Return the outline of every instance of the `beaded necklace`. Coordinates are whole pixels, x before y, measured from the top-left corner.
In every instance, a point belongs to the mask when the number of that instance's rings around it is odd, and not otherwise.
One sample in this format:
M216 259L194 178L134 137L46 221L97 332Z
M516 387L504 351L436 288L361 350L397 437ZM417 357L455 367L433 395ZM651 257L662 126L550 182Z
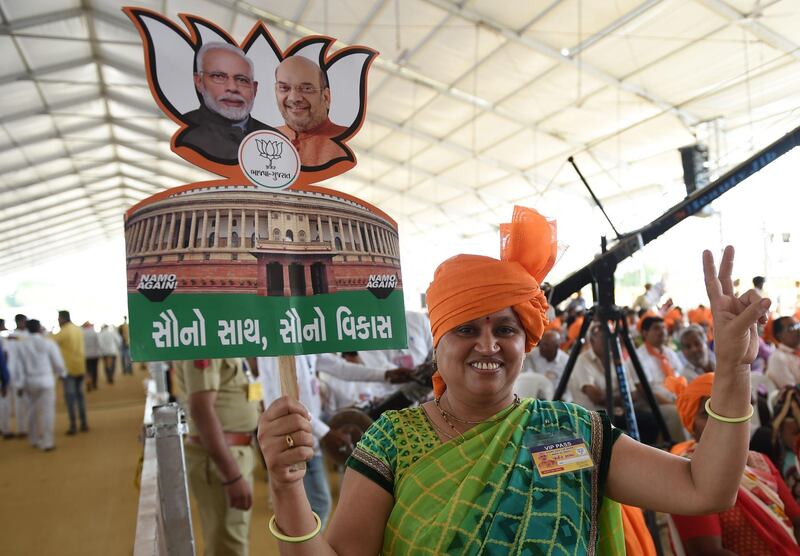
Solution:
M457 417L457 416L444 410L441 405L440 402L441 397L437 398L434 398L434 402L442 418L459 437L462 437L463 433L457 430L450 418L456 421L464 424L473 425L484 423L496 423L503 420L512 410L520 404L520 400L515 392L513 402L509 407L504 410L502 415L489 420L477 421L471 421ZM452 439L454 437L446 433L443 433Z

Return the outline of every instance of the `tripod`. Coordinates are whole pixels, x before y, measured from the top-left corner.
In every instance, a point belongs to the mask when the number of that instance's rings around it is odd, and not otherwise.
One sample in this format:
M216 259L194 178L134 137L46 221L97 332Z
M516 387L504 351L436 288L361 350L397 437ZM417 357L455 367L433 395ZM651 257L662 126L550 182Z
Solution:
M639 441L640 434L631 393L621 355L620 342L625 346L647 402L666 446L673 444L670 434L635 349L623 311L616 305L605 306L598 303L586 312L578 338L572 348L563 373L557 386L554 396L554 400L560 400L565 392L576 362L584 346L586 334L592 323L599 323L603 337L604 355L601 359L605 375L606 389L606 410L610 418L614 415L614 397L612 383L614 376L618 382L627 434Z
M612 364L617 377L628 434L637 440L641 440L626 374L622 362L620 352L620 338L624 344L648 403L666 445L673 445L672 439L644 372L630 336L626 318L622 311L615 303L614 278L617 262L614 258L601 256L607 254L607 238L601 235L601 254L589 267L595 305L585 314L583 323L576 341L571 351L564 371L554 394L554 400L560 400L563 395L577 359L584 345L586 333L593 320L601 324L603 336L604 354L602 358L606 387L606 408L609 418L613 418L614 403L611 370ZM619 240L624 240L613 224L572 157L568 160L600 209Z
M631 339L628 325L623 310L615 304L614 287L614 274L616 263L607 258L599 257L596 263L591 266L593 296L596 302L586 313L577 339L571 350L566 366L554 394L554 400L560 400L565 391L576 362L583 348L587 332L593 322L599 322L603 336L604 355L602 359L606 386L606 410L611 420L614 414L614 402L612 382L612 367L618 383L627 433L636 440L640 439L639 429L629 386L621 355L620 341L624 344L645 396L648 406L652 413L665 444L670 447L673 442ZM655 512L646 510L644 516L659 556L663 554ZM602 236L601 243L602 252L606 253L606 238Z

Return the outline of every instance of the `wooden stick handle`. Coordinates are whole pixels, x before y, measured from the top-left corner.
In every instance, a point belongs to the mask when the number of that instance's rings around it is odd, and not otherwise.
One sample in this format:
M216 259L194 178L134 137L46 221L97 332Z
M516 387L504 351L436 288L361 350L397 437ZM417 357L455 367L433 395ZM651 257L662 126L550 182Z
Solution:
M296 400L299 400L299 395L296 371L296 362L294 356L280 356L278 359L278 364L280 377L281 391L283 396L288 396Z
M299 393L296 370L296 361L294 356L279 356L278 363L282 395L290 397L299 401ZM305 461L292 466L292 470L301 470L306 468Z

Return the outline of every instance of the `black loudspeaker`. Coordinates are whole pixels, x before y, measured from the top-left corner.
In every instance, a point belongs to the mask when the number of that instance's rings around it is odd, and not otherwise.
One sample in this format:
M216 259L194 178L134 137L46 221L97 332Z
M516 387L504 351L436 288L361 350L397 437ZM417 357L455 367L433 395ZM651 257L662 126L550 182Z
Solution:
M704 145L696 144L688 146L679 149L683 170L683 178L688 196L698 189L705 187L710 181L708 167L708 148Z

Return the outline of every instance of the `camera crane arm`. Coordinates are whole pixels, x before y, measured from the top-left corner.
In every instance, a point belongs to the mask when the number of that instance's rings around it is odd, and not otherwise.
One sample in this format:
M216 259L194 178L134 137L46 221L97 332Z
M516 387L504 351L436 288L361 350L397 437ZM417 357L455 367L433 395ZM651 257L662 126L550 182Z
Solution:
M614 305L613 292L613 274L618 264L688 217L696 213L716 199L796 146L800 144L800 126L733 168L705 187L696 191L669 209L654 221L633 232L625 234L608 250L598 255L588 264L576 271L554 286L550 302L554 307L588 284L597 282L600 295L610 299L596 299L600 304L608 306ZM607 280L610 275L612 281L610 289L599 283Z

